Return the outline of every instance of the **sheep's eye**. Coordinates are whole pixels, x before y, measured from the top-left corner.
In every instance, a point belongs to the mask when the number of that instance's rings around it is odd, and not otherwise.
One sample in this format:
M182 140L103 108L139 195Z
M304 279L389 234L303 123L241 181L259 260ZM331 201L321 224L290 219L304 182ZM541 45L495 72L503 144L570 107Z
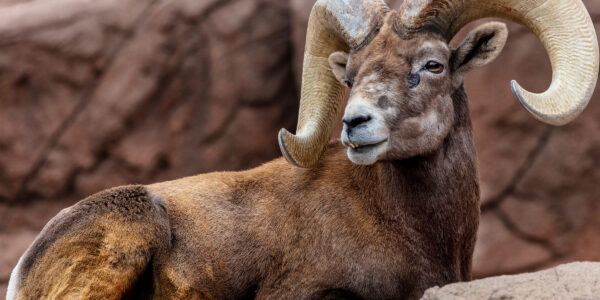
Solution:
M425 67L428 71L433 73L438 74L442 73L444 69L444 66L441 64L437 62L433 61L429 61L425 66Z
M349 80L344 80L344 83L347 87L352 88L352 82Z

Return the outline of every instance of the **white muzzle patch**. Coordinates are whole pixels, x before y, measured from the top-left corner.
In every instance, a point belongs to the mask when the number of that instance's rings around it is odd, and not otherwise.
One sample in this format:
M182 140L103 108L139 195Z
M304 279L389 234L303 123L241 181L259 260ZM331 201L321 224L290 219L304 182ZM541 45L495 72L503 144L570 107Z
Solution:
M387 151L389 135L389 129L382 114L382 111L359 95L351 98L344 114L344 126L341 137L343 143L348 149L347 155L353 163L361 165L368 165L373 164L379 160Z

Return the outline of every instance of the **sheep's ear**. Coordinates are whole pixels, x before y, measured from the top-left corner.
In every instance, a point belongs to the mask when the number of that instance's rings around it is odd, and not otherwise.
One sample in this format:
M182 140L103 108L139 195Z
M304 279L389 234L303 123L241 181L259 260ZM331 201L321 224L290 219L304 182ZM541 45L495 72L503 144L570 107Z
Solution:
M494 60L503 49L507 39L508 31L507 27L504 23L496 22L489 22L478 27L471 31L465 39L456 50L452 53L451 64L455 75L461 82L467 72L476 68L487 64Z
M331 67L335 77L344 85L346 85L345 81L346 67L348 60L349 55L345 52L333 52L329 57L329 63Z

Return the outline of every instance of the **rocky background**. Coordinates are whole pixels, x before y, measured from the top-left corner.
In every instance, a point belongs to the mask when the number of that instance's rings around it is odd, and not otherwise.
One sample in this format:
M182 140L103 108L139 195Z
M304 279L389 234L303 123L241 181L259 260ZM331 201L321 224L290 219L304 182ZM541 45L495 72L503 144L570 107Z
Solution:
M247 169L280 155L275 135L281 127L293 129L296 121L299 77L307 19L313 0L0 0L0 299L4 297L7 281L15 262L46 222L60 210L95 191L122 184L155 182L209 171ZM542 91L549 85L552 70L540 42L524 28L510 23L510 37L504 53L493 63L472 73L465 82L471 105L482 187L482 216L474 262L475 277L531 271L575 260L600 260L600 97L598 91L581 117L566 127L554 128L534 121L512 97L508 81L515 79L531 91ZM596 25L600 31L600 2L585 0ZM391 7L397 7L403 0L392 0Z

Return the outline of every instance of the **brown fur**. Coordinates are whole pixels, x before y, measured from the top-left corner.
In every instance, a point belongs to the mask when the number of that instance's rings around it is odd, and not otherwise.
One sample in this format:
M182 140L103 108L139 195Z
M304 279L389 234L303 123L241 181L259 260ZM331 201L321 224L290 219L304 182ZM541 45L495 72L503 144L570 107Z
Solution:
M153 254L164 252L169 246L170 231L163 202L153 200L143 186L126 186L105 191L89 197L75 205L62 211L48 223L24 255L19 280L20 285L18 299L63 299L67 298L104 299L118 299L134 291L134 285L148 266Z
M177 295L183 298L201 295L210 298L240 298L252 296L262 299L310 299L338 293L357 298L381 299L418 298L426 287L469 279L471 256L478 216L478 190L473 160L464 163L460 166L443 161L464 160L463 141L451 139L443 151L430 157L393 162L384 162L371 166L355 166L347 160L339 143L331 144L319 166L311 170L295 168L280 159L253 170L239 173L220 173L197 176L149 186L149 190L166 198L174 242L163 268L155 274L165 288L160 291L168 298ZM443 170L431 167L444 164Z
M422 78L422 90L410 90L406 82L408 68L423 42L440 40L436 35L425 35L411 41L402 41L387 28L359 53L352 53L344 76L360 87L360 81L374 71L380 74L392 92L383 101L378 94L373 103L399 112L386 122L399 127L393 131L396 144L386 158L370 166L355 165L348 160L345 148L338 142L331 143L317 166L311 169L295 168L280 158L253 170L231 173L211 173L145 186L127 186L106 191L90 197L61 213L49 223L24 256L17 287L19 298L114 298L143 296L176 299L418 299L427 287L470 279L471 260L479 217L479 189L467 99L462 86L453 86L453 69L442 77ZM426 137L403 151L402 140L419 139L428 133L414 133L415 128L403 124L404 120L440 107L446 107L442 112L448 127L436 136ZM447 52L444 63L448 64L453 53Z

